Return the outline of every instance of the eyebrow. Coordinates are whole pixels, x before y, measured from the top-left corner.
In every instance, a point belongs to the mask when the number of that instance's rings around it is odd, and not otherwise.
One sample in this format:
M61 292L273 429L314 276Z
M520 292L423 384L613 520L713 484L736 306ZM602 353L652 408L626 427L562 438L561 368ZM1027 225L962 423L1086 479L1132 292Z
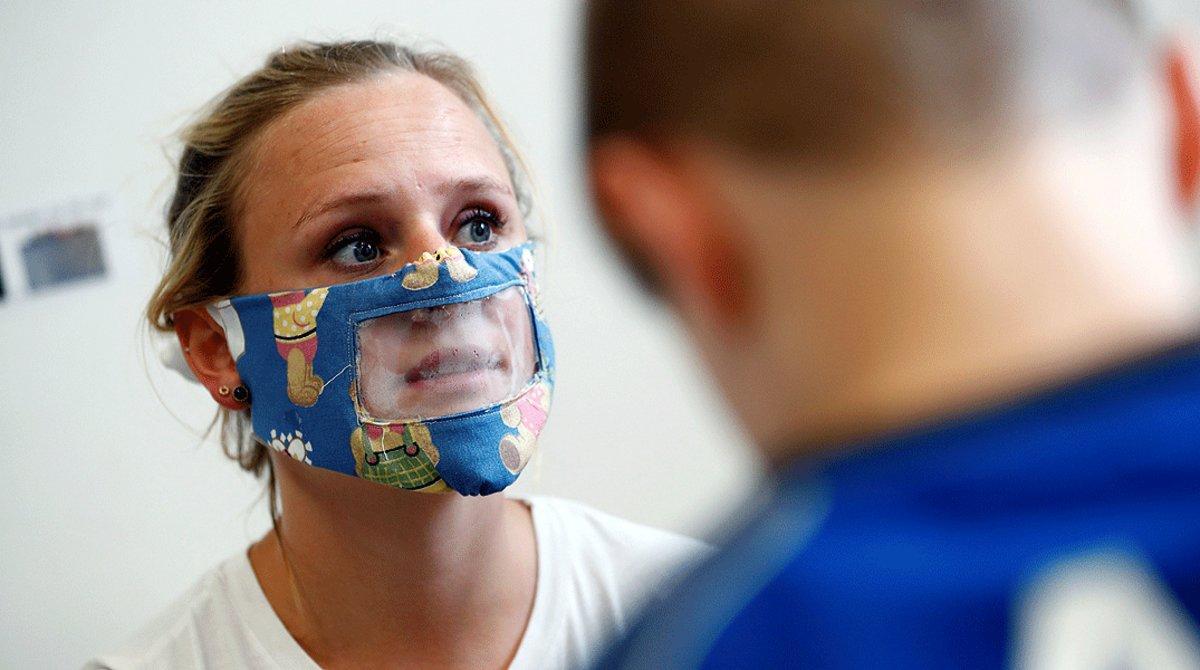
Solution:
M391 191L379 189L338 195L319 203L301 214L293 225L293 229L298 229L307 222L328 212L350 205L375 205L385 201L394 196ZM478 176L452 178L438 184L431 189L434 194L444 197L454 193L478 193L495 191L515 197L511 186L490 176L482 175Z
M512 189L509 185L490 176L482 175L481 176L463 177L450 179L436 186L433 190L436 194L444 196L456 192L470 192L497 191L509 195L513 195Z
M293 225L293 229L298 229L307 222L330 211L350 205L377 204L389 198L391 194L382 191L366 191L336 196L330 199L323 201L301 214Z

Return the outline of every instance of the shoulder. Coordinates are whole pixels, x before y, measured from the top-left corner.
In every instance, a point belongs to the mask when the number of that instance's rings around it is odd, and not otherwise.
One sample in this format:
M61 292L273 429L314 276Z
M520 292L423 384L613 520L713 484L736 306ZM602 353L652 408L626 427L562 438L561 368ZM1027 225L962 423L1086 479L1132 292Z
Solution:
M553 560L573 559L571 563L594 579L622 590L633 591L658 585L682 569L690 566L711 553L712 549L709 545L687 536L625 520L576 502L550 497L535 497L530 499L537 529L546 536L538 540Z
M197 642L201 631L197 630L196 622L217 605L216 601L220 599L220 574L223 564L208 571L171 604L143 626L136 634L117 649L92 659L85 668L110 668L114 669L162 667L195 667L198 661L190 651Z
M193 668L214 666L263 665L262 646L253 640L253 622L246 621L246 578L255 579L243 552L227 559L204 574L185 592L144 626L140 631L115 650L95 657L86 664L87 669Z
M624 520L578 503L547 497L528 498L532 512L538 549L538 591L527 632L512 668L587 667L605 642L626 630L629 621L653 596L667 588L677 576L712 552L708 545L681 535Z
M712 549L708 544L684 535L623 519L575 501L546 496L535 496L528 499L535 513L543 524L565 534L571 542L599 543L600 547L590 544L589 549L605 548L614 553L613 558L630 558L666 552L669 559L686 559L709 553Z

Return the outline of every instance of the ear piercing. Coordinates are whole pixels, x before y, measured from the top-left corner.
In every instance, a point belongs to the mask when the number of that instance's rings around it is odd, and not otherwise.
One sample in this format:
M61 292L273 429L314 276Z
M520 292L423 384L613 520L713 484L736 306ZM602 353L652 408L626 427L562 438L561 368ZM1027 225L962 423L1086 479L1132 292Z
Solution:
M244 404L249 402L250 394L248 388L243 385L238 385L231 390L226 386L220 386L216 392L222 397L228 397L231 395L234 400Z

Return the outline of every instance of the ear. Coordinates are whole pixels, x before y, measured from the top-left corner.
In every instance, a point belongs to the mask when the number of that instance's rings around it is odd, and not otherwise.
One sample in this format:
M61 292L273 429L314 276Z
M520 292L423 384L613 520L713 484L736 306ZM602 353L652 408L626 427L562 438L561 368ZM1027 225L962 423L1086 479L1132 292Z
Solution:
M221 395L220 388L232 389L240 383L240 377L226 341L223 330L203 307L179 310L173 317L174 325L185 358L196 377L209 391L215 401L227 409L240 410L247 408L244 404L233 399L231 394Z
M717 329L740 325L746 317L748 289L739 246L732 230L734 223L724 211L718 192L706 174L679 152L667 152L630 137L615 136L597 140L590 153L591 188L609 234L635 271L686 315L702 317L707 326Z
M1167 61L1168 83L1172 98L1176 133L1174 140L1176 149L1178 186L1181 201L1190 213L1200 209L1200 92L1197 63L1194 57L1195 52L1188 49L1182 40L1178 40L1168 51Z

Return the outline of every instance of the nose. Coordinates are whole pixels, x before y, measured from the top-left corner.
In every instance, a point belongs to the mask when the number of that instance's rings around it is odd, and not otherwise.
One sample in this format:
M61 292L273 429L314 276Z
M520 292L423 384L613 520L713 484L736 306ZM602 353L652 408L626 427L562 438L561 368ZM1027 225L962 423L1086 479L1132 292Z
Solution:
M436 220L427 220L423 218L418 221L414 221L405 232L403 254L405 263L415 261L425 252L432 253L450 244L444 235Z
M451 303L435 307L415 309L407 312L410 322L416 326L440 326L456 319L460 320L477 317L480 313L480 301L468 301L470 302Z
M439 325L453 316L453 313L457 311L458 305L455 304L413 310L408 313L411 322L415 325Z

